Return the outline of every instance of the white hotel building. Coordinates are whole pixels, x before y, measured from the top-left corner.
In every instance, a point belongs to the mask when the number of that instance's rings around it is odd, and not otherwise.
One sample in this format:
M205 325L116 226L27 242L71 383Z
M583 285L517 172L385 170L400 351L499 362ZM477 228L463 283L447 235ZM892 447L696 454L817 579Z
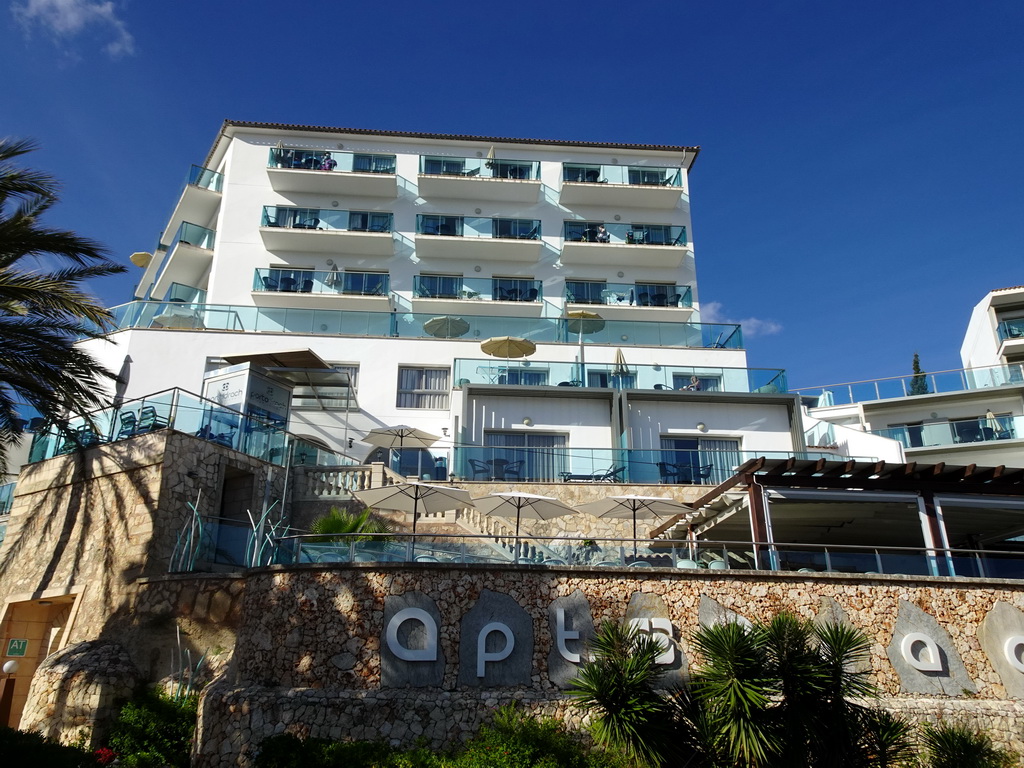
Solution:
M128 408L128 421L113 413L102 441L165 425L176 405L158 393L174 388L211 397L238 363L262 370L261 386L295 385L290 407L245 408L305 440L291 463L385 460L406 476L555 483L590 479L633 483L717 484L750 456L783 457L808 452L798 397L787 393L784 370L748 369L740 326L701 323L689 188L698 148L425 134L226 121L202 166L194 166L154 254L136 253L132 260L144 269L133 301L116 309L120 328L107 341L85 343L124 383L118 395ZM250 434L263 429L256 420L180 417L174 426L251 453L283 454L278 443ZM361 439L372 429L404 423L442 438L426 450L405 449L386 457ZM897 443L849 429L850 437L829 454L901 460ZM524 357L485 354L480 343L503 335L526 339L536 350Z

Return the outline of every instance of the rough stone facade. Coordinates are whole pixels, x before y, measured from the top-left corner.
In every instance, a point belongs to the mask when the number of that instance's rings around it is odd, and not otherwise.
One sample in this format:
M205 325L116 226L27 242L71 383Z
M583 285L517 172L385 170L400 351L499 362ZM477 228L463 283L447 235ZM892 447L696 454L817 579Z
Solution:
M1024 608L1024 586L1009 582L971 583L953 580L882 576L859 580L832 574L813 574L615 569L509 568L415 565L276 568L250 572L246 581L235 656L227 672L205 691L195 765L199 767L246 765L262 738L285 731L328 738L386 738L407 746L423 736L435 745L466 737L485 721L492 707L518 700L535 710L579 724L581 719L564 692L564 670L548 668L554 641L550 606L583 596L595 623L643 615L645 605L656 615L667 611L681 669L694 663L689 637L711 605L719 606L718 614L762 621L785 609L807 618L842 615L873 638L870 666L885 705L919 719L954 717L988 728L999 742L1023 752L1020 727L1024 704L1011 697L978 637L979 628L998 603ZM908 694L886 651L897 630L902 601L931 617L946 634L949 654L956 656L978 691L928 695ZM473 656L477 636L466 637L467 619L484 606L496 607L495 594L511 598L532 623L530 682L494 679L496 684L485 688L472 682L465 655ZM396 672L386 670L385 619L388 601L411 592L421 596L412 603L437 607L438 655L443 661L441 684L427 687L395 687ZM410 678L406 686L425 684Z

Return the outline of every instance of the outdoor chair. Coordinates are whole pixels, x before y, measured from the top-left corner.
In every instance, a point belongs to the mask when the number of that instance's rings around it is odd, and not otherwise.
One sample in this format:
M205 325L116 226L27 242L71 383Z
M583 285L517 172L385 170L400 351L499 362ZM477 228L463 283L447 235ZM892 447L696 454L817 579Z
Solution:
M678 465L666 462L658 462L657 465L661 480L661 484L676 484L680 483L681 473Z
M155 407L151 406L144 406L140 412L140 417L138 423L137 432L142 433L164 428L168 427L168 420L157 413Z
M505 465L503 471L504 479L514 479L521 480L521 471L525 460L517 460Z
M603 473L595 473L593 479L598 482L605 482L614 483L621 482L621 478L620 475L627 469L624 467L613 467Z
M280 280L280 290L284 292L295 292L297 282L295 278L289 277L282 277Z
M119 429L114 439L119 440L130 437L135 434L138 426L137 418L134 412L123 412L119 414Z
M265 290L270 291L278 291L279 289L278 281L271 277L267 276L263 276L262 278L263 285Z
M473 479L475 480L481 477L489 479L492 473L492 469L491 466L480 460L472 459L468 459L473 475Z

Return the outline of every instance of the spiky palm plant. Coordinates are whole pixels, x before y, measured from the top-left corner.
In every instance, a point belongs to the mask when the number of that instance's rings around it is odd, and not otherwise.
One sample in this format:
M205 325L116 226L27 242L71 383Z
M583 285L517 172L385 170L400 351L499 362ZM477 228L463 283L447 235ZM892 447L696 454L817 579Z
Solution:
M82 287L84 281L123 272L125 268L109 260L100 244L70 232L47 227L39 220L57 201L58 184L52 176L16 165L13 161L36 148L31 142L0 139L0 472L6 469L7 448L21 436L18 404L30 405L48 421L60 425L68 412L83 413L103 406L105 386L114 376L74 343L82 337L97 338L111 327L113 317Z
M386 520L372 513L371 509L365 509L359 514L332 507L328 513L313 521L310 527L310 532L318 537L310 540L316 542L387 541L394 527Z
M1018 764L1016 758L1009 752L995 746L990 737L983 733L961 724L952 724L940 723L936 725L925 724L922 729L922 744L928 768L1009 768Z

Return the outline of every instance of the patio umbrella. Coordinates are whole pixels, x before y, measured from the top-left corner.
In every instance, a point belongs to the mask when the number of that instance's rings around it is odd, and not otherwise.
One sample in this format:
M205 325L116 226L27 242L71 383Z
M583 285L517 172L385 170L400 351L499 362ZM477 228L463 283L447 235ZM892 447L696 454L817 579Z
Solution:
M586 310L577 310L566 313L568 330L578 334L580 371L581 383L586 384L584 350L582 338L583 334L594 333L604 329L605 324L604 320L599 314Z
M334 264L324 282L327 287L334 288L342 284L342 278L336 264Z
M633 528L634 550L636 547L638 518L647 519L660 519L687 512L694 511L688 506L671 498L651 496L626 495L622 496L609 496L599 500L579 505L578 510L599 518L633 518Z
M371 430L362 438L363 442L380 447L389 448L429 448L441 438L416 428L404 425L375 428Z
M572 514L574 510L556 498L534 494L509 492L507 493L496 493L474 499L474 504L478 510L490 515L511 516L514 511L516 518L516 535L518 539L521 518L546 520Z
M486 354L496 357L502 357L508 359L526 357L536 352L536 344L529 340L517 337L503 336L489 338L481 343L481 350Z
M462 336L468 332L470 328L470 324L461 317L449 316L438 316L427 320L423 325L423 330L432 336L439 338L453 338Z
M468 492L459 488L412 482L408 482L354 492L357 498L371 508L413 513L413 533L415 533L418 517L424 513L442 512L458 508L474 508L474 504Z
M626 363L623 352L621 348L617 348L614 359L613 372L616 375L623 376L629 374L629 369Z

